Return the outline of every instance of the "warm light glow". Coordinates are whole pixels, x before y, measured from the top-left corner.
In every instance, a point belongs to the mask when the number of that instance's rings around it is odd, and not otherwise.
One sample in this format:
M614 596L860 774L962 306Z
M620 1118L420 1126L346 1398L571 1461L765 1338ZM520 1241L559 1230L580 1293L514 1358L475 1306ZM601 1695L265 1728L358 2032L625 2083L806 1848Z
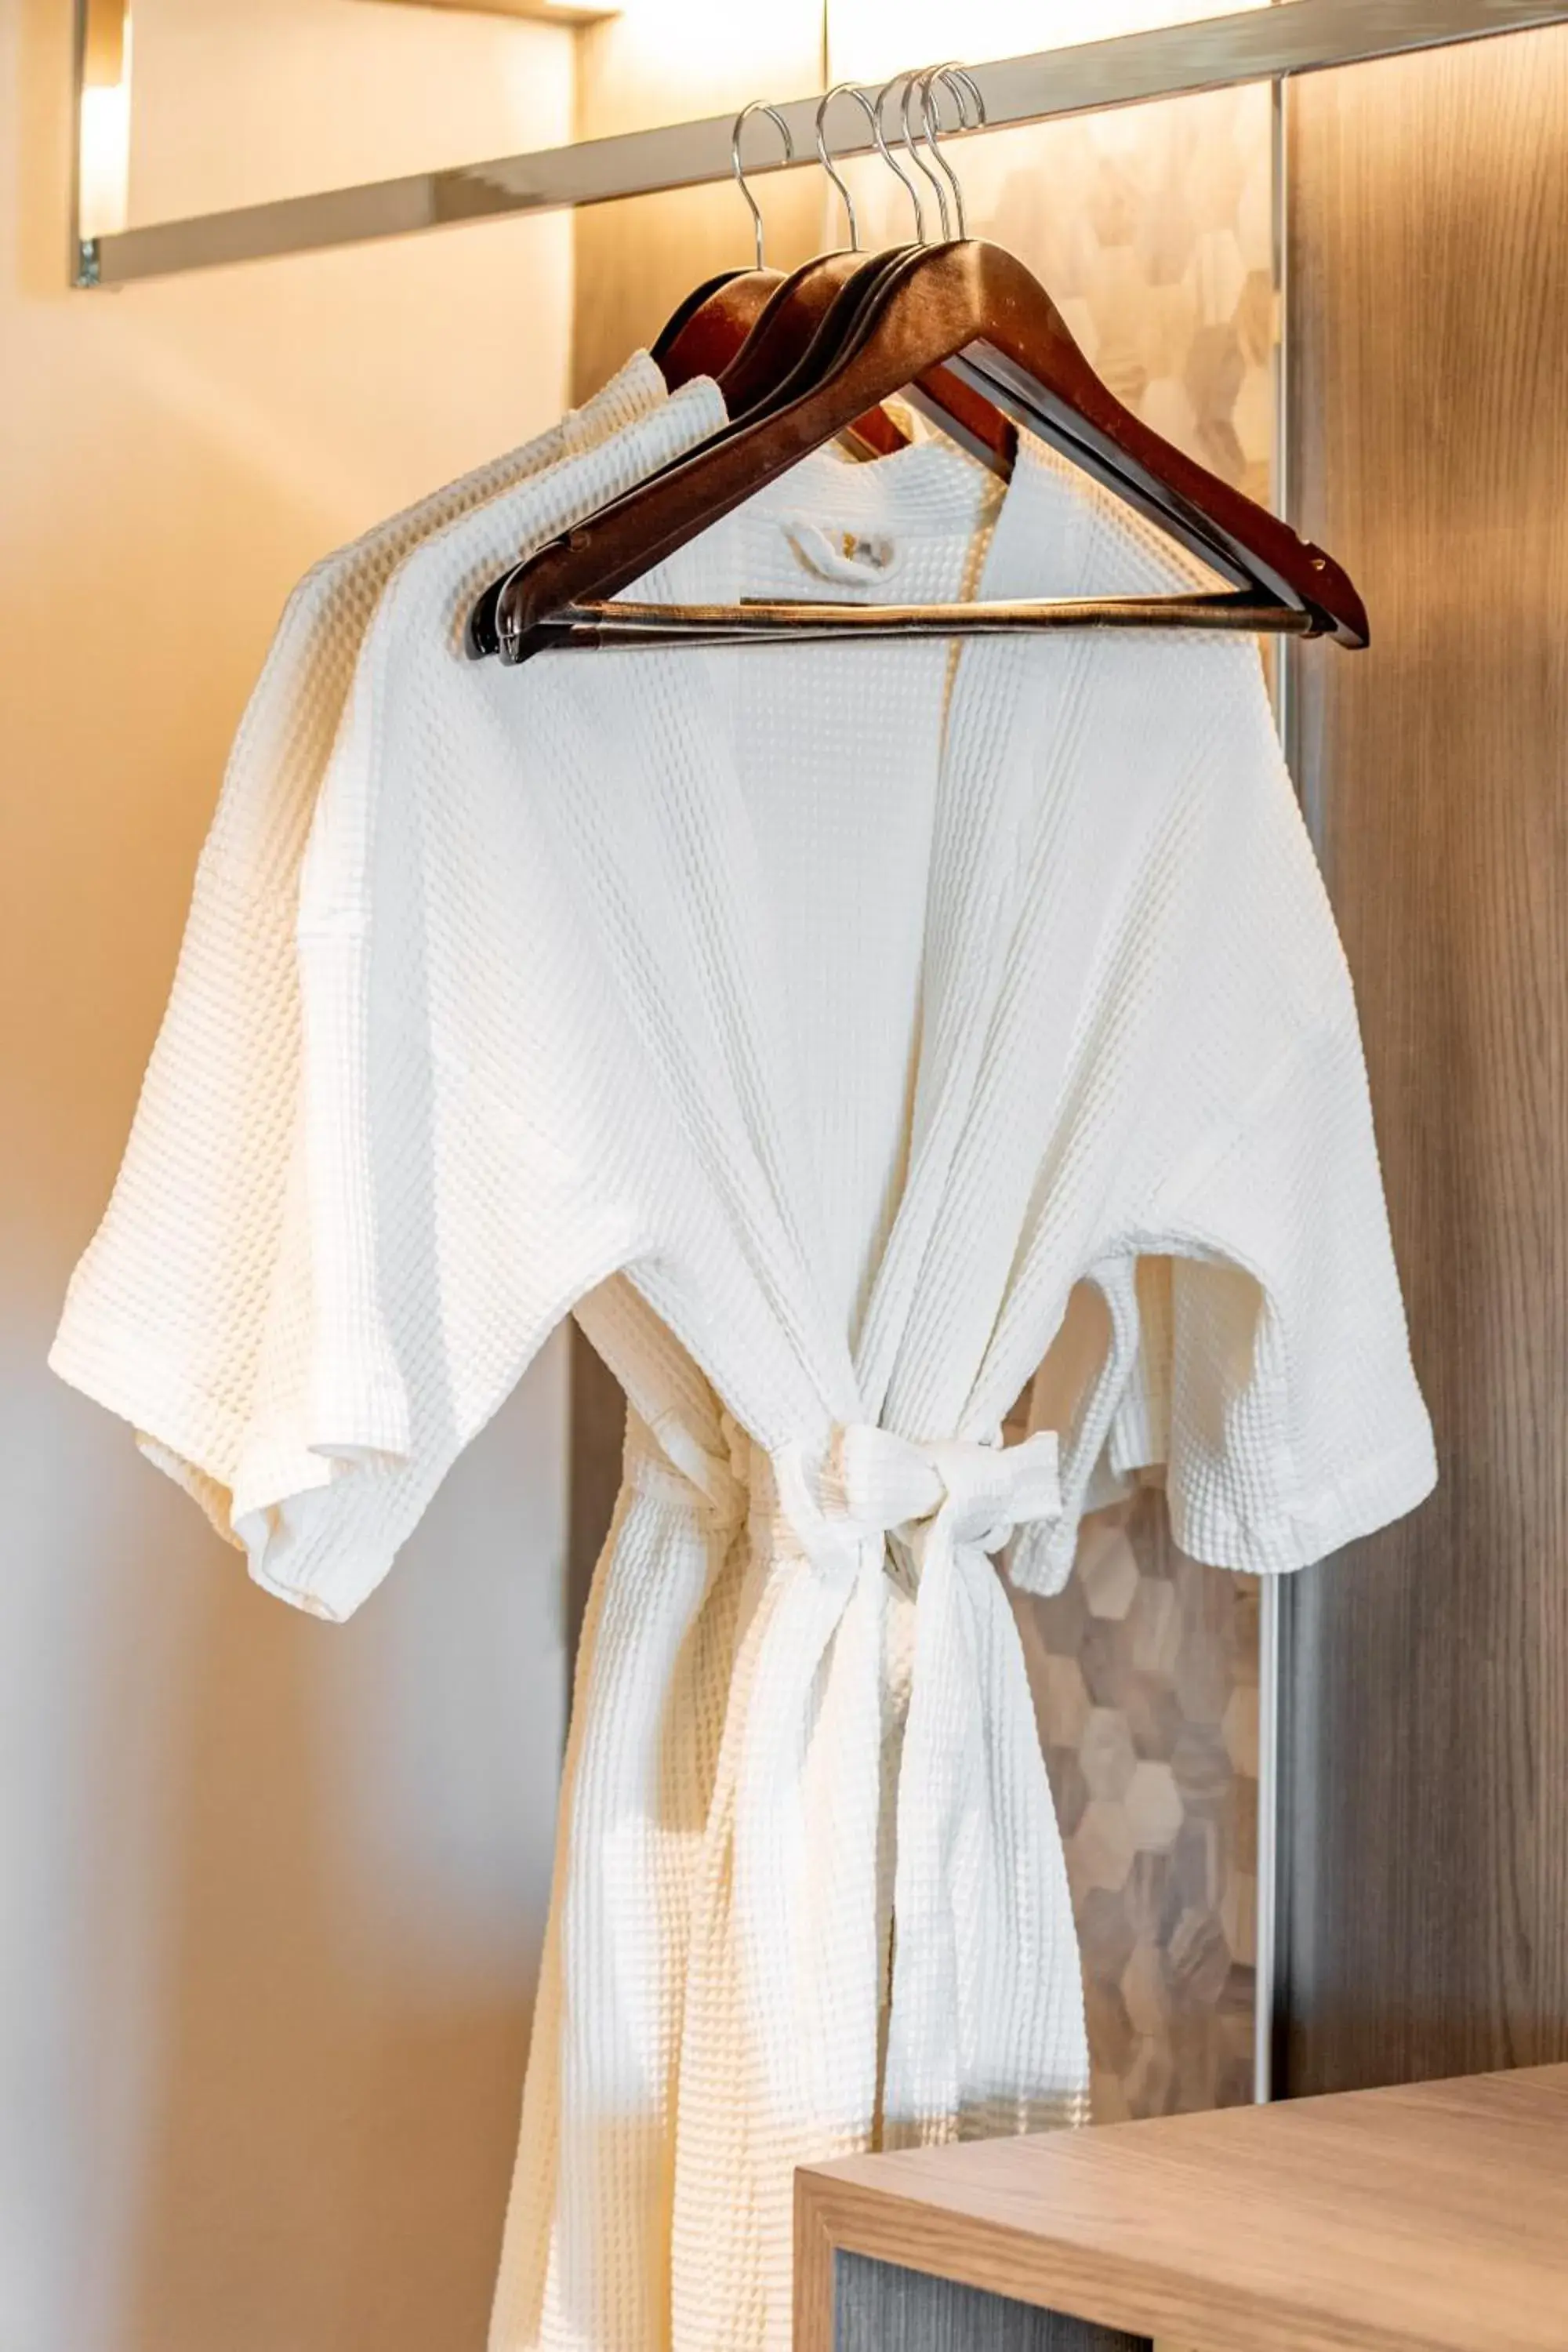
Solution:
M623 13L617 1L601 0L507 0L502 13L514 14L573 25L598 22Z
M127 11L114 62L118 69L115 79L105 79L103 67L89 54L80 95L78 203L79 233L84 239L114 234L125 228L128 215L130 169L132 31Z
M721 67L748 58L759 46L767 47L774 36L771 24L761 28L736 11L735 0L617 0L615 16L629 21L637 33L656 32L671 55L700 57ZM800 15L800 0L795 0L796 16Z
M973 63L1119 36L1266 5L1264 0L969 0L956 12L949 0L905 0L894 10L882 0L827 0L832 77L868 80L886 77L913 64L953 56Z

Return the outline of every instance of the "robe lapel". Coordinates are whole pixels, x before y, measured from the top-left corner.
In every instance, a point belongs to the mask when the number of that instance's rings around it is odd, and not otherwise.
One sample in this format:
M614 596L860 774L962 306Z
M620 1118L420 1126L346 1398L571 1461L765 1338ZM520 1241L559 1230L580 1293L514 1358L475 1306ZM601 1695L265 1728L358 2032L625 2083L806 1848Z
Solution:
M981 1377L1026 1220L1030 1183L1072 1045L1068 1008L1028 999L1041 908L1089 942L1096 910L1042 891L1042 877L1062 869L1081 778L1082 735L1098 671L1093 643L1070 637L971 642L961 654L952 698L928 901L922 1040L909 1176L863 1332L857 1370L868 1412L910 1436L992 1438L1003 1408ZM1016 1624L994 1565L981 1549L951 1540L939 1523L920 1542L909 1706L898 1776L894 1960L883 2105L885 2145L1068 2122L1080 2114L1088 2062L1069 1889ZM1096 540L1094 508L1081 488L1026 442L982 577L981 596L1070 595L1088 586Z
M819 1213L800 1142L804 1129L772 920L734 761L730 656L694 649L555 657L566 676L552 684L574 698L574 730L595 749L574 775L563 816L574 839L584 888L593 893L628 1015L658 1066L719 1212L703 1266L717 1276L727 1248L744 1265L743 1292L706 1313L660 1263L629 1268L629 1277L697 1360L735 1417L769 1442L856 1416L858 1403L847 1338L826 1311L814 1269L824 1261ZM740 593L731 540L721 526L628 592L659 601L728 601Z
M1008 1247L1004 1230L953 1232L950 1180L986 1079L987 1059L1006 977L1008 943L1019 919L1043 734L1062 742L1074 729L1085 641L1072 635L1058 638L970 640L961 649L951 698L928 896L921 1041L907 1184L875 1283L857 1355L858 1381L868 1414L911 1435L974 1435L963 1415L995 1302L980 1296L972 1253ZM976 592L982 599L1075 593L1081 582L1089 539L1089 512L1080 499L1066 494L1038 451L1025 438Z

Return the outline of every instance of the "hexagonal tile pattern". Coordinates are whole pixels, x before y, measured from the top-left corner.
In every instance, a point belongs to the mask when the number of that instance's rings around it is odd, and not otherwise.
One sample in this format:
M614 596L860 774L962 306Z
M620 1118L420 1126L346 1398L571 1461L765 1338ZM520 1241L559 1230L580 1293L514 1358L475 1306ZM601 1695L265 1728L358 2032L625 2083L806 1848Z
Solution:
M1058 1741L1076 1752L1091 1715L1092 1706L1079 1660L1073 1655L1047 1652L1041 1663L1041 1683L1044 1714Z
M1085 1723L1079 1748L1079 1759L1086 1784L1092 1798L1117 1805L1128 1799L1129 1791L1140 1770L1125 1714L1112 1708L1094 1708ZM1154 1843L1160 1841L1139 1839L1139 1843Z
M1158 1946L1147 1939L1136 1944L1120 1982L1124 2004L1133 2032L1146 2037L1163 2037L1169 2030L1173 1990Z
M1141 1577L1129 1612L1131 1663L1139 1675L1166 1685L1170 1682L1181 1647L1183 1629L1175 1585L1167 1579Z
M1138 1850L1164 1852L1173 1846L1184 1820L1183 1801L1177 1790L1169 1762L1145 1760L1136 1763L1126 1788L1123 1801Z
M1068 1846L1069 1876L1075 1886L1115 1891L1125 1884L1136 1847L1135 1836L1124 1808L1109 1801L1090 1800Z
M972 227L1011 247L1040 275L1090 361L1130 406L1253 494L1267 498L1271 458L1276 316L1272 246L1272 159L1268 89L1261 85L997 134L955 149ZM879 163L848 166L868 241L904 239L909 232L908 198Z
M1089 1610L1095 1617L1120 1621L1126 1617L1139 1588L1138 1564L1115 1528L1089 1526L1084 1530L1076 1564Z
M1078 1828L1089 1800L1089 1790L1079 1755L1073 1748L1058 1747L1047 1755L1047 1766L1060 1832L1064 1839L1070 1838Z
M1256 1685L1238 1685L1233 1692L1225 1710L1221 1728L1227 1754L1236 1769L1242 1771L1256 1768L1259 1741L1258 1691Z
M1201 2108L1249 2097L1256 1941L1258 1648L1255 1582L1188 1560L1172 1542L1163 1492L1153 1486L1086 1522L1073 1580L1048 1602L1016 1598L1068 1860L1085 1972L1095 2115L1101 2119ZM1121 1616L1100 1614L1096 1602L1131 1587Z
M1206 2107L1249 2099L1256 1941L1258 1652L1257 1583L1189 1560L1173 1544L1163 1492L1150 1485L1128 1502L1086 1521L1073 1580L1047 1602L1015 1596L1066 1851L1084 1967L1094 2113L1100 2121ZM1096 1613L1096 1594L1134 1588L1120 1618ZM1113 1579L1107 1563L1114 1547L1122 1565Z

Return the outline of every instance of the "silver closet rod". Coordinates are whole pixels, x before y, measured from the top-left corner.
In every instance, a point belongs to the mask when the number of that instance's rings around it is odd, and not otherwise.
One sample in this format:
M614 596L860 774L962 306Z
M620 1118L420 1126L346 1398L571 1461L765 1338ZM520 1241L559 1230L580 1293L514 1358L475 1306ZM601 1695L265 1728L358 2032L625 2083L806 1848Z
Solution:
M730 179L732 116L723 116L135 228L79 243L77 283L109 287L216 266L414 233L439 226L588 205ZM1566 0L1276 0L1276 5L973 67L992 130L1349 64L1568 20ZM781 105L800 160L815 159L815 96ZM869 138L845 140L836 125L835 152L840 155L869 152ZM748 164L748 174L781 167L763 157ZM954 8L953 40L962 50L962 8Z

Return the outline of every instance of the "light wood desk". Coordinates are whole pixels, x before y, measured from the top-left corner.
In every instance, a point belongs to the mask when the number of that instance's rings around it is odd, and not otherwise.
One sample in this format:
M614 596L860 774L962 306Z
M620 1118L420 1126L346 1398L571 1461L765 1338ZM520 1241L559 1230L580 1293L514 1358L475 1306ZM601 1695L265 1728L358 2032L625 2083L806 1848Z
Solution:
M1568 2352L1568 2064L1196 2116L856 2159L803 2169L796 2177L795 2352L1097 2352L1169 2342L1213 2352Z

